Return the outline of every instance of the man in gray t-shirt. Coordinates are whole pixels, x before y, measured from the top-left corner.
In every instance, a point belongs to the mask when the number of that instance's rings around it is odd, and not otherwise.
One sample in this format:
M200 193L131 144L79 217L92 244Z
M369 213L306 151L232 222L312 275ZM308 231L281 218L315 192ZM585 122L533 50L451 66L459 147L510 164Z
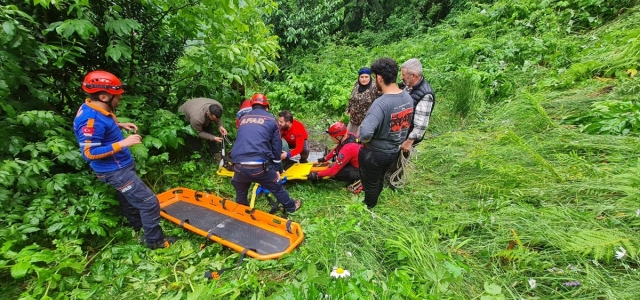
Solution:
M365 195L364 201L368 208L372 208L377 204L378 198L383 188L384 176L391 165L397 158L401 145L406 139L413 115L413 100L408 93L400 89L396 83L398 68L397 62L390 58L382 58L372 62L371 71L375 74L374 78L378 88L382 91L383 95L376 99L368 111L361 125L360 132L360 138L364 146L359 153L360 175Z

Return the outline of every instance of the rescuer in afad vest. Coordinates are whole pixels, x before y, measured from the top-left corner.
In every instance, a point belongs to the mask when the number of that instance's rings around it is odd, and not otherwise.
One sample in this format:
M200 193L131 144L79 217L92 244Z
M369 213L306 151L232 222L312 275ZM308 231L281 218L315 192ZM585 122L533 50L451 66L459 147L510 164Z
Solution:
M237 137L231 151L231 158L233 165L234 174L231 182L236 192L236 202L243 205L248 205L248 193L251 183L255 182L268 189L283 206L287 212L291 213L297 211L303 203L300 199L294 200L290 197L280 181L280 175L279 168L281 161L282 142L280 136L280 130L277 119L268 112L269 104L267 97L262 94L255 94L251 99L252 110L246 113L239 119Z

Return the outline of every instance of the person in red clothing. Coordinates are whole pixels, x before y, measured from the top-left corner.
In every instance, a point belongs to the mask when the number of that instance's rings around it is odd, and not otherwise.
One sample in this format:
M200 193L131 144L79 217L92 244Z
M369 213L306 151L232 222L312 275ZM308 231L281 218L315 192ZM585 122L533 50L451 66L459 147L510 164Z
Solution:
M318 162L325 162L333 159L336 161L327 169L320 172L313 172L308 175L308 180L316 180L323 177L332 177L338 180L349 181L357 181L360 179L359 172L359 166L358 155L362 146L359 142L358 137L353 133L347 131L347 126L341 122L336 122L330 126L327 132L337 146L323 158L318 159Z
M285 141L290 151L283 150L281 156L281 160L289 160L292 156L300 155L299 163L307 163L307 159L309 155L308 134L303 124L297 120L294 120L292 113L288 110L284 110L279 113L280 134L284 145Z
M243 115L252 110L252 107L249 99L246 99L241 105L240 110L237 112L236 117L236 128L238 128L239 124L239 120Z

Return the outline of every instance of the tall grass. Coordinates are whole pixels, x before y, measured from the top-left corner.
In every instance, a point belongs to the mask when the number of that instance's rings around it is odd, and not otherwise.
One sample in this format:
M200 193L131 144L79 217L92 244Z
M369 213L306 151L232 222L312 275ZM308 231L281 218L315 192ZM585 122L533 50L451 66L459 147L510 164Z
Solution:
M471 72L459 72L450 83L451 88L450 99L452 106L453 112L462 118L466 118L474 108L478 108L483 100L478 84L479 82Z

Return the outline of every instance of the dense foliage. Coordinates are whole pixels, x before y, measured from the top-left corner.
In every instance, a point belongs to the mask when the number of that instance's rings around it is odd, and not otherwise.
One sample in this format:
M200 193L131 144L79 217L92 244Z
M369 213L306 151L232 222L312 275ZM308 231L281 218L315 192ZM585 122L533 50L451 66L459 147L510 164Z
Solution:
M373 0L368 1L360 0L326 0L322 1L278 1L278 7L273 14L267 17L267 21L274 26L274 31L280 38L286 49L292 50L297 47L305 49L321 47L326 42L346 37L352 43L358 43L371 44L372 42L381 44L413 35L442 20L455 8L463 6L463 1L439 0L417 0L403 1L393 0L389 1Z
M412 0L408 2L375 0L275 1L244 0L202 1L175 0L69 1L0 1L0 136L5 142L0 144L0 293L11 299L85 299L89 298L238 299L538 299L637 299L640 240L635 233L640 225L637 136L640 131L637 96L640 86L640 8L634 0L492 1ZM288 187L293 196L306 199L303 210L291 218L302 224L306 237L299 249L277 261L249 261L209 283L202 272L234 265L238 255L215 244L199 250L201 239L166 222L164 228L183 239L170 249L153 251L143 248L117 211L113 190L97 181L82 160L71 130L71 120L83 97L79 84L87 70L104 69L117 73L129 86L118 112L119 120L136 122L144 137L143 144L132 148L141 177L158 193L180 185L232 198L234 191L227 179L214 176L216 170L184 146L184 138L194 133L175 111L189 97L204 96L220 100L225 106L225 122L230 129L240 100L253 91L267 92L274 111L289 109L309 126L313 140L329 143L321 131L335 119L349 120L343 113L359 68L384 55L402 62L414 56L422 61L425 75L439 97L426 140L419 148L409 187L393 192L385 189L374 213L361 205L362 197L346 194L341 182L299 183ZM327 276L334 266L347 267L353 275L341 281Z
M272 10L274 3L267 1L127 1L106 2L96 1L10 1L0 6L2 30L0 41L0 136L5 142L0 147L0 197L3 225L0 232L3 241L2 264L14 279L37 278L24 292L24 297L40 297L69 290L64 284L65 278L77 278L87 268L88 258L83 253L96 237L105 236L121 221L114 207L113 191L97 183L80 156L70 125L75 111L83 99L79 83L89 70L104 69L115 73L128 84L127 99L118 110L119 121L134 120L144 136L143 145L132 148L139 171L152 186L172 171L163 167L174 157L182 157L183 137L192 132L175 113L179 104L189 97L196 96L214 97L233 107L239 101L242 88L267 73L276 72L277 42L259 16Z

